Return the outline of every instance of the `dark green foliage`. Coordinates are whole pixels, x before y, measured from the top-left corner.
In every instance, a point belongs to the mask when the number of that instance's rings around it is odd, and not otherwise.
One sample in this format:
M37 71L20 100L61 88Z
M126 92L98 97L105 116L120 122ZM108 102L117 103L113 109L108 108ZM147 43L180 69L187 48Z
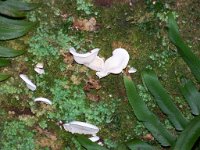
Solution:
M28 130L26 126L25 126L23 122L17 121L14 121L10 122L5 122L3 125L3 127L0 136L1 141L0 144L0 149L5 150L34 150L35 148L34 134L32 131Z
M183 130L187 124L187 122L186 120L173 102L172 98L170 96L159 81L154 71L147 70L142 73L142 78L144 83L148 89L154 97L157 103L161 109L168 117L168 118L178 131L179 130Z
M145 126L154 136L161 144L162 146L166 146L159 141L160 139L156 137L158 135L154 133L158 132L156 131L150 130L148 126L145 123L143 118L148 117L148 122L150 122L153 129L154 128L155 128L165 136L165 133L164 134L162 130L164 129L165 132L165 130L164 126L163 129L160 128L161 124L157 125L159 124L151 123L155 121L148 115L151 113L146 107L146 106L139 96L136 90L134 83L131 79L126 76L124 76L124 81L127 94L129 102L131 105L137 118L144 123ZM176 145L175 146L174 150L186 150L191 149L194 144L200 135L200 116L196 117L188 123L181 134L177 139L177 141L175 144L171 143L170 146ZM156 80L155 82L155 78L157 81L155 74L150 71L147 71L142 74L145 81L144 81L146 85L149 84L154 84L151 86L147 86L149 89L152 88L158 84ZM159 107L166 107L170 108L174 106L172 105L171 107L170 103L164 103ZM157 94L159 94L162 88L163 87L156 87L158 88L157 91L153 91ZM174 123L174 119L170 121L172 121L172 123ZM173 116L177 119L179 117ZM175 110L174 113L177 113ZM175 142L175 139L172 140ZM193 90L196 92L198 91ZM162 98L162 96L159 97Z
M170 39L175 46L177 47L178 51L178 52L189 67L191 71L198 81L199 83L200 81L200 60L197 56L192 53L191 49L187 46L181 38L178 30L178 26L176 22L172 13L171 12L168 16L168 26L169 30L168 34Z
M200 93L197 89L192 81L188 80L180 87L182 88L180 88L183 95L190 106L191 110L192 110L192 114L197 115L199 115L200 113Z
M31 10L37 7L37 4L31 4L20 1L12 0L7 0L3 1L1 0L0 3L0 14L2 14L6 16L18 18L22 18L26 16L25 10L26 11Z
M170 96L160 83L154 71L143 71L142 75L143 81L146 86L151 93L155 98L158 104L161 109L168 117L177 130L184 130L181 134L177 139L176 143L173 145L171 142L170 146L174 146L174 150L187 150L191 149L197 140L200 136L200 120L199 116L192 119L189 124L174 104ZM192 72L198 81L200 81L200 62L199 58L194 55L186 44L182 40L179 34L178 27L172 14L170 13L168 16L169 38L178 49L178 52L190 68ZM125 76L124 77L124 82L129 102L131 105L138 120L143 122L147 129L148 129L160 143L159 139L155 135L156 131L150 130L145 124L144 118L149 116L148 122L152 120L149 115L151 113L146 107L146 106L137 93L136 88L132 80ZM200 105L199 100L200 102L200 96L199 92L192 81L186 81L181 88L182 93L188 102L192 110L192 114L199 115ZM160 132L159 126L155 124L150 124L154 127L152 128L157 128ZM162 143L161 145L165 146Z
M0 16L0 40L7 40L14 39L20 37L24 35L33 27L33 23L23 20L16 20L7 18Z
M23 50L15 50L10 48L2 47L0 45L0 57L7 57L11 58L12 57L16 57L25 53L25 51Z
M10 61L9 60L0 58L0 67L8 66L10 63Z
M24 35L33 27L33 23L26 21L25 20L25 11L30 10L36 7L36 4L31 4L25 3L21 1L9 0L0 0L0 40L9 40L14 39L20 37ZM23 54L26 51L19 50L15 50L8 48L7 48L0 46L0 63L0 67L8 66L10 63L10 61L6 59L1 58L2 57L15 57ZM5 74L0 74L0 81L7 80L5 79L9 78L9 75ZM20 18L21 19L16 19L16 18Z
M139 149L144 150L156 150L156 148L142 141L138 140L134 140L130 142L129 142L126 144L130 150L141 150Z
M187 126L183 132L182 132L177 140L177 141L174 147L174 150L188 150L192 149L192 148L194 144L200 136L200 116L199 116L197 117L196 117L192 120L191 121Z
M138 120L143 122L145 126L161 144L161 145L166 146L174 145L175 137L170 134L164 127L158 119L146 106L144 102L139 96L134 83L129 77L125 76L124 75L124 80L126 91L130 105L131 105L136 116Z
M11 76L7 74L0 73L0 81L3 81L9 78Z
M2 6L19 10L20 11L28 11L34 9L40 5L38 4L28 3L21 1L18 0L16 3L16 0L1 0L0 3Z
M91 141L87 138L81 135L78 135L77 138L78 141L85 149L90 150L107 150L107 149L99 145L98 144Z

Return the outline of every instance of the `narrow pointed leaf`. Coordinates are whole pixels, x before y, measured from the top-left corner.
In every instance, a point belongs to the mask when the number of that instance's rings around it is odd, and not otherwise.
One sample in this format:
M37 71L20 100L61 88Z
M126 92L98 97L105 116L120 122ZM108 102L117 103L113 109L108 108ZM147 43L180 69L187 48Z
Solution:
M25 17L25 12L22 11L17 9L16 8L11 6L6 6L4 3L7 1L0 1L0 14L2 14L6 16L20 18Z
M10 64L10 60L0 58L0 67L8 66Z
M186 62L190 69L193 74L198 81L199 83L200 81L200 59L195 55L194 54L189 47L185 44L181 38L178 30L178 26L174 18L172 13L171 12L168 16L168 26L169 30L168 33L169 37L173 44L177 47L178 51L178 52L185 62Z
M192 81L188 80L186 83L185 82L181 88L180 88L182 93L189 105L192 111L192 114L197 115L199 115L200 113L200 93L197 89Z
M23 50L15 50L10 48L2 47L0 45L0 57L15 57L23 54L27 51Z
M177 140L177 141L173 149L176 150L191 150L194 144L200 136L200 116L193 118L192 120L187 126L183 132L182 132Z
M10 19L0 16L0 40L7 40L16 38L20 37L24 35L32 28L34 24L33 23L22 20L16 20Z
M175 137L168 132L161 123L155 115L150 111L142 100L137 91L135 85L133 81L126 76L124 76L124 82L129 102L132 107L135 114L138 120L142 122L145 126L152 134L159 143L161 143L162 146L169 146L174 144L175 138Z
M130 142L129 142L126 144L130 150L156 150L156 148L150 145L145 142L138 140L134 140Z
M0 73L0 82L5 80L9 78L10 76L11 75L5 74Z
M107 149L99 145L98 144L91 141L87 138L85 136L79 135L77 137L78 142L86 149L89 150L107 150Z
M7 1L2 1L3 5L5 6L14 8L18 10L26 11L34 9L39 6L39 4L29 3L28 3L21 1L17 1L16 3L16 0L5 0Z
M117 145L117 150L129 150L129 148L124 144L126 143L121 143Z
M170 97L165 89L159 81L154 71L147 70L142 73L142 78L144 83L153 96L154 96L157 103L162 111L166 114L168 118L177 130L183 130L187 124L187 120L186 120L173 102L172 98Z

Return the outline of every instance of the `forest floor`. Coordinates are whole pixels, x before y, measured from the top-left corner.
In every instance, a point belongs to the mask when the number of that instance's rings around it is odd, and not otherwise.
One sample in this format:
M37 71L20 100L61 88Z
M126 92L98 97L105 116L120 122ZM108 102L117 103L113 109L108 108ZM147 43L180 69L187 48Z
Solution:
M4 71L10 72L13 76L9 79L1 83L0 90L0 130L2 133L0 148L2 146L4 150L16 149L15 144L18 143L19 149L50 149L54 150L69 149L81 149L81 146L74 135L66 131L60 126L59 122L67 123L76 120L90 123L96 125L100 128L99 136L103 145L109 149L116 149L118 143L124 142L134 139L141 139L153 145L159 146L159 144L136 118L129 103L128 102L123 81L123 73L117 74L111 74L101 79L96 76L94 71L82 65L78 64L73 60L73 56L69 52L69 48L73 47L81 53L85 53L95 48L100 48L99 55L107 59L111 56L113 50L120 47L126 49L130 55L130 59L128 65L137 69L137 73L131 74L132 79L136 83L139 94L145 102L149 109L159 116L165 127L175 134L174 129L165 115L161 113L153 98L142 83L141 76L141 72L146 68L155 70L161 82L173 98L174 102L188 120L193 118L189 107L180 93L179 86L181 77L191 78L192 76L189 69L177 53L176 49L170 42L167 35L166 18L168 12L172 11L176 17L180 30L181 35L186 42L195 54L200 56L200 8L200 4L198 0L183 0L160 2L148 0L142 1L114 0L96 0L84 3L84 1L76 0L43 0L42 2L38 0L30 0L30 2L40 2L41 6L30 12L26 18L31 21L36 23L35 27L25 36L19 39L0 43L18 49L26 49L27 53L17 58L13 59L11 67L4 68ZM35 91L29 90L26 85L18 75L24 73L38 86ZM35 72L34 68L37 63L44 63L45 74L40 75ZM44 97L50 99L53 104L49 105L32 101L38 97ZM195 78L191 79L195 82Z

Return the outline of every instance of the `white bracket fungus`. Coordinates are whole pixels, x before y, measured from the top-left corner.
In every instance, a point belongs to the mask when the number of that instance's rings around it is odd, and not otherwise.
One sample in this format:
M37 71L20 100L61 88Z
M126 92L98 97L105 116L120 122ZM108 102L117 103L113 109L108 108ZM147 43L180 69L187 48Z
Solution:
M97 56L99 51L98 47L90 52L83 54L77 53L75 49L74 48L70 48L70 52L73 56L75 61L80 64L82 64L88 67L93 70L97 71L96 74L99 78L102 78L110 74L110 73L114 74L118 74L122 72L126 67L130 58L128 53L125 49L121 48L118 48L114 50L111 57L104 61L104 59ZM132 73L136 72L136 68L134 71L134 68L131 68L130 72Z
M47 104L52 105L52 103L49 99L41 97L37 97L39 98L34 99L34 102L43 102Z
M94 135L99 132L99 128L97 126L84 122L76 121L72 121L72 122L64 124L63 125L63 126L65 130L70 132L74 134L75 133L81 134Z
M124 49L120 48L116 49L115 49L112 54L114 54L111 57L106 60L104 66L102 70L96 73L96 75L100 78L102 78L106 76L111 73L116 74L118 74L122 72L124 68L126 68L127 65L129 60L129 56L128 52Z
M92 141L92 142L96 142L100 140L101 139L97 136L93 136L88 139Z
M45 72L43 67L44 67L43 63L40 63L36 64L36 65L34 69L38 74L44 74Z
M128 73L131 73L129 74L137 72L137 69L133 67L131 67L130 69L129 67Z
M32 82L26 75L22 74L19 75L21 79L25 82L27 86L30 90L35 91L36 89L36 85L33 83Z

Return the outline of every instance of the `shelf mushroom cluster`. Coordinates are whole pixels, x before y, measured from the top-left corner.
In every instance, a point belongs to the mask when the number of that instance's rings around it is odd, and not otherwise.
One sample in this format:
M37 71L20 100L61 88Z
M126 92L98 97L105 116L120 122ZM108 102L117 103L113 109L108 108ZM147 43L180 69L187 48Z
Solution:
M129 59L129 55L127 51L126 50L122 48L118 48L116 49L112 52L112 56L105 60L102 58L98 56L99 50L98 48L94 49L87 53L83 54L77 53L75 49L74 48L70 48L70 52L73 56L75 61L79 64L80 64L84 65L93 70L97 71L96 74L99 78L102 78L110 74L110 73L114 74L118 74L120 73L127 67ZM63 124L63 128L67 131L73 133L81 134L92 135L89 139L94 142L95 142L99 141L100 138L95 135L99 132L99 128L89 123L77 121L73 121L68 123ZM28 88L33 91L35 91L37 87L36 86L26 75L22 74L20 74L20 78L26 83L27 88ZM45 73L44 68L42 63L37 63L34 69L40 75ZM33 100L36 102L42 102L47 104L52 105L52 104L51 100L41 97L39 97ZM130 68L128 72L132 73L136 72L136 69L132 67L133 68ZM97 142L99 143L97 144L102 144L101 142Z
M63 128L67 131L73 133L91 135L89 138L92 142L96 142L100 140L100 138L96 135L99 131L99 128L96 126L86 122L74 121L71 122L63 124ZM27 88L31 90L31 91L35 91L37 87L25 74L19 74L20 78L26 83ZM39 97L34 99L34 102L40 102L50 105L54 104L52 102L52 101L46 98L43 97ZM43 64L41 63L37 63L34 69L40 75L45 73L44 71ZM86 60L82 60L84 64L85 61ZM98 142L98 144L103 144L100 142Z
M88 52L84 54L77 53L75 49L73 48L68 49L73 56L75 61L79 64L81 64L86 66L93 70L97 71L96 74L99 78L102 78L110 74L110 73L114 74L118 74L122 72L126 67L128 64L129 58L130 58L128 53L125 49L121 48L119 48L115 49L112 53L112 56L108 58L108 59L104 61L104 59L98 56L99 49L97 48L90 51L92 52Z

